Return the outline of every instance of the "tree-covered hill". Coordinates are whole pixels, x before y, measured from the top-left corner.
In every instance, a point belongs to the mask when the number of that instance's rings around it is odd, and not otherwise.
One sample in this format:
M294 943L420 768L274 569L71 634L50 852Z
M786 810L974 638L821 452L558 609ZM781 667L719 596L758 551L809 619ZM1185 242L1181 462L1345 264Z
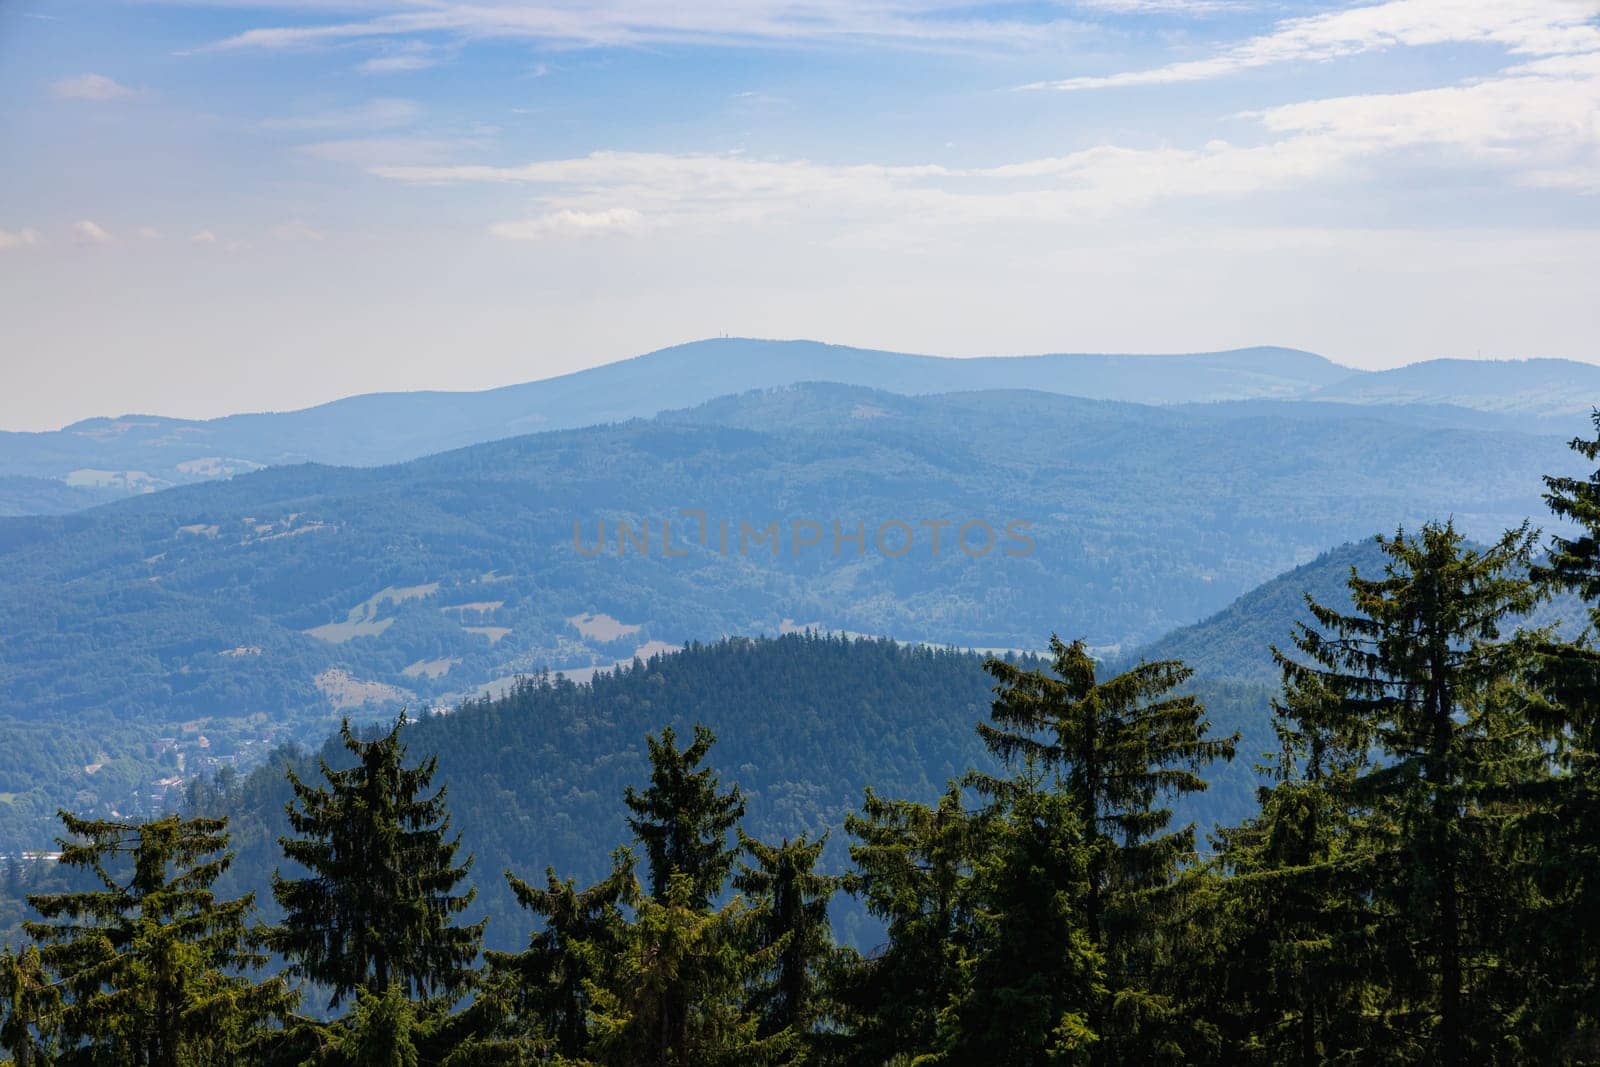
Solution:
M1287 648L1294 626L1315 622L1305 602L1307 597L1321 604L1342 605L1348 598L1347 582L1353 572L1369 580L1383 575L1384 555L1376 539L1368 538L1329 550L1315 559L1261 584L1212 616L1143 645L1130 659L1181 659L1194 667L1197 679L1276 687L1282 672L1269 650ZM1581 604L1569 594L1557 593L1517 622L1525 628L1550 627L1560 637L1572 639L1587 625Z
M509 945L526 925L500 874L508 868L523 878L540 878L547 863L583 882L604 875L611 847L629 837L616 797L647 773L646 734L670 723L685 737L697 722L716 732L718 764L747 797L747 830L769 840L830 833L824 866L842 870L845 860L844 816L860 806L864 788L929 802L969 768L994 769L974 726L989 714L993 684L978 655L878 640L796 634L774 639L734 639L695 645L595 677L590 686L554 678L530 679L500 699L472 702L447 715L429 716L405 730L405 741L415 756L436 755L464 850L473 852L482 913L492 917L491 942ZM242 779L195 793L198 809L230 815L237 846L236 887L263 890L277 854L290 787L276 760ZM1265 689L1209 684L1194 690L1208 701L1218 734L1240 730L1248 737L1241 751L1252 755L1267 744ZM1184 803L1181 814L1203 824L1242 818L1253 805L1253 760L1243 753L1235 765L1213 768L1213 790ZM337 767L348 758L334 740L320 753ZM292 763L306 773L311 761L296 758Z

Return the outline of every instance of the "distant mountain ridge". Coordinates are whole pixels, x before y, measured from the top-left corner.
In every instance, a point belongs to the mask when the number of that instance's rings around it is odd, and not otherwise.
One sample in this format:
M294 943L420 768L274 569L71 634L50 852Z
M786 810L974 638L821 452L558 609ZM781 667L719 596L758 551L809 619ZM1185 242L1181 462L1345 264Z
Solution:
M1355 375L1319 388L1305 399L1360 404L1458 405L1496 413L1542 417L1582 416L1600 404L1600 366L1559 359L1496 361L1438 359L1392 369Z
M1424 363L1392 372L1362 372L1296 349L1264 347L1182 355L1111 355L1077 354L950 358L862 349L800 340L713 339L685 344L562 376L477 392L370 393L291 412L232 415L203 421L139 415L88 419L44 433L0 433L0 515L62 512L120 496L298 462L369 466L407 461L428 454L522 434L624 421L699 404L718 396L815 380L912 395L987 389L1028 389L1087 398L1151 404L1270 403L1308 400L1363 405L1426 402L1435 406L1429 417L1451 424L1550 432L1552 416L1568 416L1600 401L1600 367L1555 360L1451 366L1436 374ZM1481 420L1484 412L1500 419L1492 427Z

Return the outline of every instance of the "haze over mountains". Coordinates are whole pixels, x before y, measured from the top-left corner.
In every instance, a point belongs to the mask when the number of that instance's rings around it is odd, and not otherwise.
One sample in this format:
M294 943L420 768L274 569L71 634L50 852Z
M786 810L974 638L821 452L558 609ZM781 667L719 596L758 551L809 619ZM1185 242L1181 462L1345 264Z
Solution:
M0 644L0 685L11 706L34 716L102 710L197 715L234 703L284 713L460 693L519 671L609 662L647 642L767 632L797 624L983 647L1035 647L1052 628L1065 628L1103 647L1129 646L1214 611L1248 588L1332 545L1445 514L1479 538L1541 512L1539 475L1572 466L1562 441L1514 433L1409 427L1403 419L1236 417L1010 390L909 397L838 385L813 384L743 394L648 420L507 439L383 468L283 467L124 501L77 515L0 522L0 606L16 624ZM359 695L330 695L327 672L347 672ZM591 613L618 624L572 622Z
M158 810L197 770L252 763L283 740L317 740L342 713L368 720L503 689L514 677L549 667L579 676L686 642L807 628L977 648L1038 649L1051 632L1085 639L1112 659L1223 609L1232 612L1152 647L1195 659L1208 684L1247 686L1250 721L1261 727L1271 675L1264 644L1283 639L1304 587L1338 594L1344 566L1274 577L1339 545L1444 516L1478 539L1530 517L1545 522L1541 475L1583 472L1565 443L1600 390L1600 368L1546 361L1508 364L1431 363L1370 375L1306 353L1273 348L1173 357L1071 356L952 360L793 342L719 340L687 345L565 377L481 393L369 395L284 415L244 415L201 423L152 419L93 420L54 434L0 436L0 501L15 510L66 511L107 497L131 497L73 513L0 519L0 751L0 842L47 841L53 810ZM148 493L165 480L196 483Z
M345 465L379 465L520 434L620 421L698 404L717 396L808 381L829 381L912 395L981 389L1024 388L1087 398L1161 404L1291 400L1321 405L1428 405L1419 416L1450 425L1563 434L1592 397L1600 398L1600 367L1560 360L1501 362L1435 360L1381 373L1354 370L1305 351L1267 347L1179 356L1059 355L955 359L866 350L807 341L716 339L683 345L564 376L479 392L369 393L294 412L232 415L202 422L141 414L89 419L46 433L0 433L0 514L55 514L138 493L222 477L267 466L309 461Z
M1579 470L1563 439L1420 418L1415 408L1256 401L1159 407L1007 389L913 397L841 384L811 383L728 396L648 419L510 438L380 468L285 466L136 497L71 515L0 519L0 746L15 756L0 772L0 832L46 834L53 809L158 804L199 768L254 760L281 740L319 738L342 712L371 721L406 706L442 705L542 667L591 669L682 642L806 627L984 648L1039 648L1052 631L1085 638L1111 656L1218 610L1255 585L1338 544L1447 515L1479 539L1543 511L1540 475Z

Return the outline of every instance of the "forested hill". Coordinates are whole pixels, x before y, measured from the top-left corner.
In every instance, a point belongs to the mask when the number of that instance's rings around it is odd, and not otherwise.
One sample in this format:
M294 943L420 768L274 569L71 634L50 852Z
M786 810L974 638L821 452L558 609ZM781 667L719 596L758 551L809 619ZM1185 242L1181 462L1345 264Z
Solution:
M858 807L867 784L894 794L929 800L976 762L988 767L973 727L988 712L991 682L974 654L900 645L896 642L796 634L768 640L736 639L694 645L576 684L560 678L532 678L500 699L470 703L448 715L427 717L404 732L415 756L435 755L465 849L476 855L474 871L483 910L495 918L493 940L513 939L524 926L500 873L509 868L523 878L541 877L547 864L584 882L604 874L610 849L630 838L617 797L648 774L645 734L672 724L686 735L697 721L717 732L716 764L747 796L749 830L772 839L832 831L831 859L837 867L844 853L844 814ZM285 831L283 810L290 793L280 766L259 768L219 804L201 797L201 806L229 813L240 855L234 869L241 884L260 889L278 856L276 838ZM349 758L334 741L322 751L337 766Z
M1271 648L1289 649L1294 626L1314 622L1305 598L1344 611L1351 601L1347 583L1352 571L1369 580L1383 576L1385 555L1373 537L1332 549L1246 593L1218 613L1192 625L1178 629L1138 649L1133 655L1114 657L1114 663L1122 667L1139 659L1179 659L1193 666L1197 679L1276 687L1282 672L1271 654ZM1507 628L1551 627L1558 636L1571 640L1588 624L1582 604L1570 594L1556 593Z
M989 714L993 684L977 654L903 645L892 641L791 634L774 640L734 639L698 645L596 676L591 686L551 678L530 680L501 699L473 702L448 715L429 717L404 731L413 757L435 754L464 849L475 854L474 876L483 912L494 918L490 941L507 946L527 928L501 877L507 868L525 878L541 877L546 864L583 882L603 875L612 848L631 839L617 797L649 774L644 735L671 724L685 737L696 722L710 726L719 738L713 757L725 780L737 782L748 800L747 831L768 840L829 833L824 865L841 870L845 862L844 815L859 808L867 785L883 795L930 801L969 768L994 769L974 727ZM280 764L274 762L221 792L196 793L199 808L229 814L240 855L233 869L237 887L263 890L278 853L289 789ZM1204 821L1240 819L1253 806L1253 755L1244 755L1232 765L1214 768L1215 789L1184 806L1183 815ZM1253 754L1267 738L1265 693L1221 686L1197 690L1214 698L1213 718L1220 733L1242 728L1250 738L1240 752ZM336 766L349 757L332 741L322 752ZM854 940L853 916L840 931Z

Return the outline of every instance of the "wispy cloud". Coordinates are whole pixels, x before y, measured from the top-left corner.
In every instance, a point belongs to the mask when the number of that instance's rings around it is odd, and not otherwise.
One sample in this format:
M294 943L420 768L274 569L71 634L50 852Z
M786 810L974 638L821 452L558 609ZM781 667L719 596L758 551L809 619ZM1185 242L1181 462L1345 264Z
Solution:
M433 67L445 60L447 50L436 47L421 41L403 41L395 43L386 43L381 53L358 64L357 69L360 73L374 75L412 72Z
M329 110L311 114L267 119L262 122L263 127L270 129L302 131L326 131L356 129L390 129L410 125L420 113L420 108L412 101L402 99L378 98L356 106Z
M14 249L28 247L38 244L41 238L36 230L25 227L17 231L12 231L0 228L0 250Z
M1538 60L1491 78L1434 90L1327 98L1251 112L1265 139L1257 145L1212 141L1199 148L1137 148L1107 145L1068 154L989 167L834 165L802 160L764 160L741 156L611 152L511 166L455 165L378 166L371 170L382 177L415 183L519 185L534 190L536 210L528 219L498 224L490 231L500 237L539 239L580 232L753 222L785 216L824 216L838 225L917 228L941 224L1082 221L1177 198L1236 197L1330 181L1363 181L1369 168L1411 150L1428 149L1431 165L1486 169L1516 185L1600 192L1600 56Z
M394 0L373 17L338 23L296 24L253 28L213 44L216 49L284 49L360 39L405 38L444 33L461 38L514 38L584 46L631 46L670 43L710 43L735 46L824 41L856 41L908 46L999 45L1042 44L1078 30L1077 23L1053 10L1037 18L1016 18L1014 4L954 0L750 0L734 4L705 0L635 4L624 0L560 0L538 3L498 0ZM312 11L315 5L286 3L282 7Z
M1600 27L1594 0L1390 0L1380 3L1284 20L1271 30L1207 58L1175 63L1155 68L1034 83L1026 87L1077 90L1193 82L1230 76L1245 70L1288 63L1321 62L1367 52L1453 43L1492 44L1519 55L1550 55L1600 51Z
M494 224L490 229L491 235L510 240L541 240L561 236L587 236L637 232L645 227L645 218L637 211L623 206L593 211L560 210L532 219Z
M359 63L357 69L363 74L379 74L409 72L426 69L437 65L439 60L432 55L419 53L396 53L396 54L374 57Z
M1207 16L1229 11L1241 10L1250 6L1249 0L1077 0L1080 7L1117 14L1145 15L1150 14L1194 16Z
M51 94L58 98L97 102L105 102L128 98L135 95L135 91L102 74L87 73L82 75L58 80L51 85Z

